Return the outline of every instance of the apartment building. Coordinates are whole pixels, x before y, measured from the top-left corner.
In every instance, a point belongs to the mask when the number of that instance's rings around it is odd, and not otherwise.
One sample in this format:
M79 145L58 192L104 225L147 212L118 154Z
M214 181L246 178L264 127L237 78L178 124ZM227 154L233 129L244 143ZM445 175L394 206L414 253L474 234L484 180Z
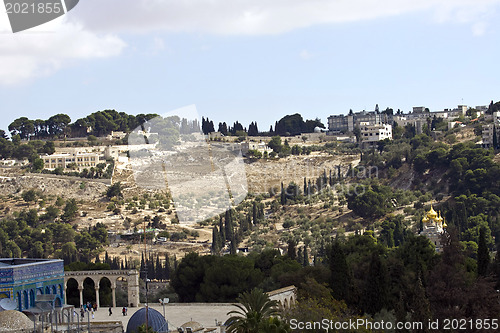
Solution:
M363 147L372 147L377 145L377 142L386 139L392 140L392 125L386 124L371 125L367 123L363 123L360 127L361 135L360 139Z
M68 168L69 165L75 165L79 168L84 168L95 167L99 163L100 155L96 153L58 153L50 155L43 155L39 157L44 161L44 169L54 169L60 167L64 169Z

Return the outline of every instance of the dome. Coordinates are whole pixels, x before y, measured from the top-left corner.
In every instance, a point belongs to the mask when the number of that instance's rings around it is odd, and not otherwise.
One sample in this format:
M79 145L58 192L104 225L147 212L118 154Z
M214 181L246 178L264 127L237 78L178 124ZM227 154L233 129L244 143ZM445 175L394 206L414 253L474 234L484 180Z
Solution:
M433 208L431 205L431 209L428 211L427 216L427 217L431 219L435 219L437 217L437 213Z
M186 323L182 325L181 324L181 328L183 328L185 332L187 327L191 328L192 332L196 332L203 331L204 328L203 327L200 323L194 321L190 321Z
M161 313L151 308L145 309L147 308L142 308L134 313L130 319L127 326L126 333L135 333L138 327L146 323L146 310L148 315L148 326L153 328L153 330L159 333L168 331L168 325L165 319Z
M318 126L314 128L314 132L317 133L321 133L322 129Z
M8 310L0 312L0 332L16 332L20 330L33 330L33 323L24 313L14 310Z

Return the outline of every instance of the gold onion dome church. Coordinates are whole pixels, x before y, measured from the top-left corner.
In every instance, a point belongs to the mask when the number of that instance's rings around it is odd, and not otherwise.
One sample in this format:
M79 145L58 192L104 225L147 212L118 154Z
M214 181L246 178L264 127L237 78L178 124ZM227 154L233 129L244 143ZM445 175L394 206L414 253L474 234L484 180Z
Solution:
M442 251L441 237L447 226L443 218L439 213L435 211L431 205L430 209L422 219L423 225L423 229L420 235L426 236L433 243L436 248L437 253Z

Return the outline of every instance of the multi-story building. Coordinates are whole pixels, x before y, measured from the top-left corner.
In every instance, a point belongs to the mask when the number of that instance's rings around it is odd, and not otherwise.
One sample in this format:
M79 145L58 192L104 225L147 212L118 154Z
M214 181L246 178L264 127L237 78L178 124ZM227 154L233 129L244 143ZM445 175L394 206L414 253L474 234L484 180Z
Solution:
M54 169L60 167L64 169L71 165L75 165L79 168L95 167L99 163L100 155L96 153L82 153L79 152L75 153L58 153L50 155L43 155L39 157L44 161L44 168L49 169Z
M336 133L352 133L355 127L360 127L361 124L376 125L387 123L389 124L392 123L392 115L388 115L384 113L380 113L375 111L367 111L363 110L355 113L350 113L347 115L333 115L328 118L328 122L329 132L333 134Z
M349 131L348 122L348 117L344 115L333 115L329 117L328 118L328 124L329 132L334 133L346 133Z
M392 125L386 124L380 124L372 125L368 123L362 123L360 127L361 136L360 138L362 146L366 148L369 147L373 147L377 145L377 142L386 139L392 140Z
M494 135L496 135L497 139L497 146L500 138L499 133L500 127L498 123L491 123L489 124L483 125L482 134L482 142L481 146L484 148L490 148L494 146Z

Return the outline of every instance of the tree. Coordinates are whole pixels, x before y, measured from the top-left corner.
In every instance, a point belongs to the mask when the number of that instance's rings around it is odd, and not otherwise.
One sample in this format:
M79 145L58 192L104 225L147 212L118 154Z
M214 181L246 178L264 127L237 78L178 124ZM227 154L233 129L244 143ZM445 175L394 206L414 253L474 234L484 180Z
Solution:
M69 199L66 203L66 204L63 210L63 215L62 213L61 218L64 222L68 222L73 220L77 215L78 211L78 207L75 199Z
M32 164L32 168L34 172L40 172L44 167L44 163L43 159L37 157L33 160Z
M109 187L106 193L106 196L111 199L111 198L116 197L123 197L122 191L121 182L116 182L118 183L115 183Z
M330 284L332 290L333 290L332 294L335 299L340 300L348 300L350 285L351 285L349 268L347 263L345 254L339 242L335 241L332 245L329 254L329 263L331 275Z
M270 141L267 145L270 148L276 153L280 153L282 148L281 137L279 136L273 136Z
M232 304L239 309L228 312L231 317L227 320L230 324L227 328L227 333L258 333L263 332L262 328L270 317L278 315L277 305L277 301L268 299L270 297L260 289L255 288L250 292L245 292L236 299L239 304Z
M22 117L13 121L8 127L9 131L10 131L12 136L19 134L17 135L19 135L21 139L27 139L31 136L34 135L34 122L26 117Z
M477 256L478 275L481 276L486 276L488 270L488 266L490 262L489 250L488 249L486 241L486 237L485 235L486 231L485 228L481 228L480 230L478 247Z
M381 311L387 305L388 295L388 283L387 270L378 253L374 252L373 251L370 263L365 289L363 295L362 306L365 312L373 315L376 313Z
M296 245L295 239L294 241L293 239L288 241L288 245L287 254L290 259L295 260L296 260L297 256Z
M496 130L497 126L495 122L493 125L493 140L492 145L493 143L493 148L496 149L498 148L498 137L497 128Z
M23 192L22 196L23 200L29 204L30 202L35 201L37 196L35 191L32 189L24 192Z

